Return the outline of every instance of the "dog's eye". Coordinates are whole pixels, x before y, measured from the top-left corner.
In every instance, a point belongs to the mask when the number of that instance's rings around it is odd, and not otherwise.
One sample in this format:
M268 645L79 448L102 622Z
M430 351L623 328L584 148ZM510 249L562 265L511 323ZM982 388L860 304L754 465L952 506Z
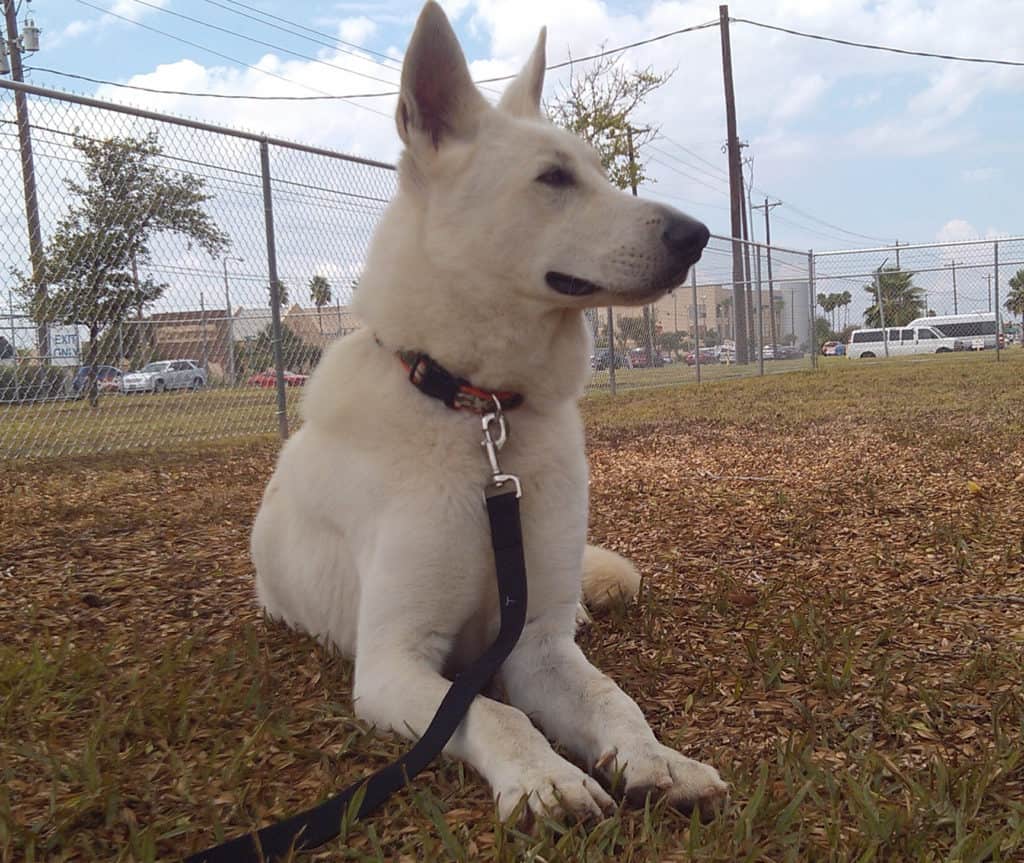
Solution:
M572 173L561 167L556 166L548 169L536 178L537 182L557 188L563 188L575 185L575 178Z

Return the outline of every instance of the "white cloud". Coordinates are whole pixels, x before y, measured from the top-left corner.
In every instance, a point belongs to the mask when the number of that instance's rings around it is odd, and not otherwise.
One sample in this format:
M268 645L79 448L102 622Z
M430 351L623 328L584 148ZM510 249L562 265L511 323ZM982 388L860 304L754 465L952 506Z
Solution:
M982 236L980 233L969 221L962 219L953 219L946 222L936 233L935 238L936 242L955 242L978 239Z
M377 27L375 22L364 16L344 19L338 26L339 35L341 40L352 43L361 44L368 40L376 31Z
M962 180L968 183L984 183L990 181L996 176L997 172L994 168L988 167L977 167L962 170L960 174Z

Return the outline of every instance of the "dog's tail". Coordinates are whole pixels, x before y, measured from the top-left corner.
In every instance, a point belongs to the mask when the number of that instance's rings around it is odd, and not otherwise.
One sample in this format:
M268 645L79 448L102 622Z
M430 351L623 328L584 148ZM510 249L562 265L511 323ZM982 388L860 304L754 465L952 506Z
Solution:
M585 605L588 611L598 612L618 604L625 604L634 599L639 591L641 576L632 563L620 555L605 549L588 545L584 551L582 592Z

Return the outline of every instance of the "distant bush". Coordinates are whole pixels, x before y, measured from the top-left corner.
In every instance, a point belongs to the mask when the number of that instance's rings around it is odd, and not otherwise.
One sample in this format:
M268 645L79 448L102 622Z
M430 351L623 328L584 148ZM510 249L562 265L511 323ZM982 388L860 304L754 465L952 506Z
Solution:
M17 367L4 365L0 367L0 402L13 402L34 401L63 396L68 393L69 373L64 368L53 366L27 366Z

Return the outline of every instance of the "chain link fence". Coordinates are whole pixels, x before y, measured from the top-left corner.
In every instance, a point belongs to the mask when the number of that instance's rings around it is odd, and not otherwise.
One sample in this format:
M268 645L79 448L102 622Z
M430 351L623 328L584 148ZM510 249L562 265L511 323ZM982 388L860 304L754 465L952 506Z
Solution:
M0 180L5 191L0 236L0 458L54 456L151 447L185 448L199 440L289 432L303 384L329 343L360 326L349 308L374 226L396 188L394 166L276 139L0 80ZM1024 238L815 253L714 236L688 282L651 306L592 310L587 316L595 339L590 390L600 392L814 368L822 352L869 358L932 349L998 351L1021 340L1014 318L1024 314Z
M5 190L0 255L0 457L47 456L133 448L186 446L198 440L281 432L296 421L297 395L328 343L359 326L348 308L372 231L395 187L394 167L255 135L0 81L0 182ZM18 88L30 94L31 171L24 171L23 121L13 99Z
M713 235L699 264L691 270L688 281L653 305L638 308L618 307L588 312L595 343L590 388L616 392L622 388L647 387L743 375L775 373L813 367L815 362L809 253ZM734 250L742 277L737 281L733 272Z
M1021 321L1024 317L1024 237L1009 237L984 240L820 252L814 256L814 272L819 312L819 339L830 353L839 352L853 359L875 359L965 351L989 351L997 361L1003 349L1021 344Z

